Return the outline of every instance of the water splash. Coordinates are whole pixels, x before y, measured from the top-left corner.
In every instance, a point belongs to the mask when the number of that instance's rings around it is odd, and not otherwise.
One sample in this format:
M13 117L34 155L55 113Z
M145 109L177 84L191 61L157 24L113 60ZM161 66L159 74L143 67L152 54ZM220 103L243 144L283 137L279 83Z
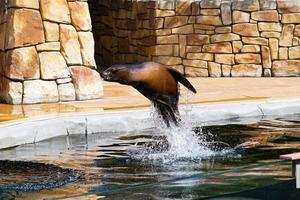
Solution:
M203 133L201 126L195 129L193 124L189 121L181 121L179 126L166 127L161 118L153 111L152 115L156 125L155 131L159 137L155 136L151 142L140 146L136 146L136 148L130 151L130 154L133 159L141 160L143 162L150 162L154 164L169 164L180 161L194 161L198 162L204 159L211 159L217 157L221 157L225 158L234 157L238 156L231 147L225 143L216 141L212 141L208 138L212 138L209 132Z

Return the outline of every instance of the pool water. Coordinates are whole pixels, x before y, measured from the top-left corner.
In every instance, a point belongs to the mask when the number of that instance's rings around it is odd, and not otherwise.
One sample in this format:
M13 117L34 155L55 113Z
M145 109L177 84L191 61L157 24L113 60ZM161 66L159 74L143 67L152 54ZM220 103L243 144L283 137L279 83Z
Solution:
M103 133L88 135L74 135L58 137L33 144L28 144L0 151L0 159L29 161L56 165L62 168L71 169L80 174L80 178L61 187L34 191L2 191L7 197L25 199L114 199L198 199L239 192L266 186L283 183L291 179L290 162L278 162L279 155L300 151L300 115L292 115L254 122L250 120L223 122L215 122L216 125L200 126L187 123L178 128L172 128L168 129L162 126L152 129L133 132ZM6 184L7 176L14 176L13 172L5 176L0 172L0 187ZM28 172L33 176L40 176L32 170Z

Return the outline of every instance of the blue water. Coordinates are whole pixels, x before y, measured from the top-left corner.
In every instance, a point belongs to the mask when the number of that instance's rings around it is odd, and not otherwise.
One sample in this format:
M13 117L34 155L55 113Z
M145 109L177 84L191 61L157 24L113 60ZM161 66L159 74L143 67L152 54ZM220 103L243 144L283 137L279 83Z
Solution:
M90 135L74 135L55 138L34 144L29 144L10 149L0 151L0 157L12 160L22 160L54 164L64 168L70 168L82 175L78 180L56 189L13 193L14 198L29 198L33 197L50 199L55 198L78 198L85 199L89 198L122 199L196 199L237 192L252 189L283 182L290 179L290 163L269 164L279 161L279 155L292 152L300 151L300 116L287 116L270 120L263 120L255 123L243 122L229 122L225 125L217 125L205 127L196 127L186 124L179 128L165 129L156 128L138 132L102 133ZM0 173L0 186L4 176ZM32 176L36 175L33 170ZM254 166L249 168L244 167Z

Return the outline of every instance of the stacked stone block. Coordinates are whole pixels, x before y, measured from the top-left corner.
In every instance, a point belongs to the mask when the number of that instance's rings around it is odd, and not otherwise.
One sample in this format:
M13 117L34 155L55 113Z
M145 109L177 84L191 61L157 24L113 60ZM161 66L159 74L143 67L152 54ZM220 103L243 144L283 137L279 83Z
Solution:
M155 61L177 69L188 76L215 77L241 77L300 76L300 46L299 42L300 32L300 1L296 0L198 0L176 1L160 0L162 1L110 0L104 1L90 0L96 45L96 58L99 65L104 68L112 64L125 63L132 63L146 61Z
M87 1L71 0L1 0L0 5L0 101L8 103L19 104L44 103L64 101L82 100L98 98L102 97L102 85L100 77L96 70L96 64L94 58L94 41L92 32L92 28L88 5Z

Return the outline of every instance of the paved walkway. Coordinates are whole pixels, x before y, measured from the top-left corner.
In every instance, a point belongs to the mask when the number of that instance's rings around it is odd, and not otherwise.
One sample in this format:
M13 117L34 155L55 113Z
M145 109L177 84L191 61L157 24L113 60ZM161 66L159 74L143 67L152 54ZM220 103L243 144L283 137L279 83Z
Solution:
M182 103L188 102L195 104L209 104L239 101L252 101L264 99L296 98L300 98L300 78L192 78L191 81L198 92L197 94L190 93L182 86L180 101ZM104 82L105 97L103 99L77 102L58 103L52 104L24 105L12 105L0 104L0 122L16 119L35 116L56 115L75 112L91 112L104 110L127 109L133 109L146 107L150 106L150 102L133 88L114 83Z

